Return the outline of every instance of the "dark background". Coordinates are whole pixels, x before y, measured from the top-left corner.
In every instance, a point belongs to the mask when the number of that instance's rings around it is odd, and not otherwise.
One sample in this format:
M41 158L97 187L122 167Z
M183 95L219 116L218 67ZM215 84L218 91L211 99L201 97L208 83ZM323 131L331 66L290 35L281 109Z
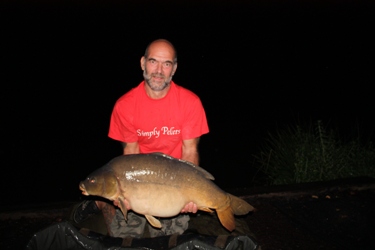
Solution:
M143 80L139 61L148 43L155 39L166 38L174 44L178 51L179 65L174 81L199 95L205 107L211 133L202 137L200 145L201 165L216 177L216 183L223 188L254 186L257 178L253 155L258 152L268 133L294 124L322 120L327 127L337 128L342 136L359 136L365 140L373 140L374 112L374 37L375 5L373 1L281 1L271 0L237 1L142 1L1 1L0 6L1 40L0 102L0 153L2 204L26 203L75 199L81 196L77 184L91 172L122 152L119 143L107 138L110 113L116 99Z

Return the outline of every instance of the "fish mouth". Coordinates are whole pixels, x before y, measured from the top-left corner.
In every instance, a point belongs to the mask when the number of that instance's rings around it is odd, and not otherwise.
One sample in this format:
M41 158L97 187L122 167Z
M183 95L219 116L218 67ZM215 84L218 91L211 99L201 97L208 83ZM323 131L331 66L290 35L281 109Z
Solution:
M79 188L82 192L82 194L88 196L89 194L87 192L85 187L83 183L80 183Z

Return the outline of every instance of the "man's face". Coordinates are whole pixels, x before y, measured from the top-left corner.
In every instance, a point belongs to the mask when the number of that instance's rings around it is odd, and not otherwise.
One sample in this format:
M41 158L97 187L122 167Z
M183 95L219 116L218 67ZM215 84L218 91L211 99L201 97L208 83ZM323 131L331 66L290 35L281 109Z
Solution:
M143 71L143 75L146 83L153 91L162 91L168 87L174 73L176 69L177 65L174 61L174 51L169 45L161 42L150 45L148 58L142 56L141 63Z

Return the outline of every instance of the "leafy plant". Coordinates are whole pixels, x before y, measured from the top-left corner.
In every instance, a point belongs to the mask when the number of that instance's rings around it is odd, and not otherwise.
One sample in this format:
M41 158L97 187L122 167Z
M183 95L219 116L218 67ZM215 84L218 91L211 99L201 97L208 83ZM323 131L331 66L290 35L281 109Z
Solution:
M360 176L366 176L375 177L375 150L372 144L364 145L361 144L359 138L344 143L333 130L327 131L320 120L306 128L299 125L279 131L274 135L270 134L265 144L261 149L260 153L255 155L260 171L264 172L269 178L269 184L273 185L280 184L288 184L330 180L349 177Z

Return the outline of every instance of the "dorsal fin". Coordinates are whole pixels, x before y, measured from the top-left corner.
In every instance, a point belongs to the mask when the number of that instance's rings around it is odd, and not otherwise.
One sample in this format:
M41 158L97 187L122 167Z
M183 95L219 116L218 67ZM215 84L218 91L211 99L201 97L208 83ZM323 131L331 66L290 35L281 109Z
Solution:
M178 159L163 153L157 152L153 153L151 154L153 154L161 156L169 159L178 161L186 164L189 165L197 170L206 178L211 180L215 180L215 179L212 174L209 173L209 172L202 168L188 161L182 160L183 159Z

